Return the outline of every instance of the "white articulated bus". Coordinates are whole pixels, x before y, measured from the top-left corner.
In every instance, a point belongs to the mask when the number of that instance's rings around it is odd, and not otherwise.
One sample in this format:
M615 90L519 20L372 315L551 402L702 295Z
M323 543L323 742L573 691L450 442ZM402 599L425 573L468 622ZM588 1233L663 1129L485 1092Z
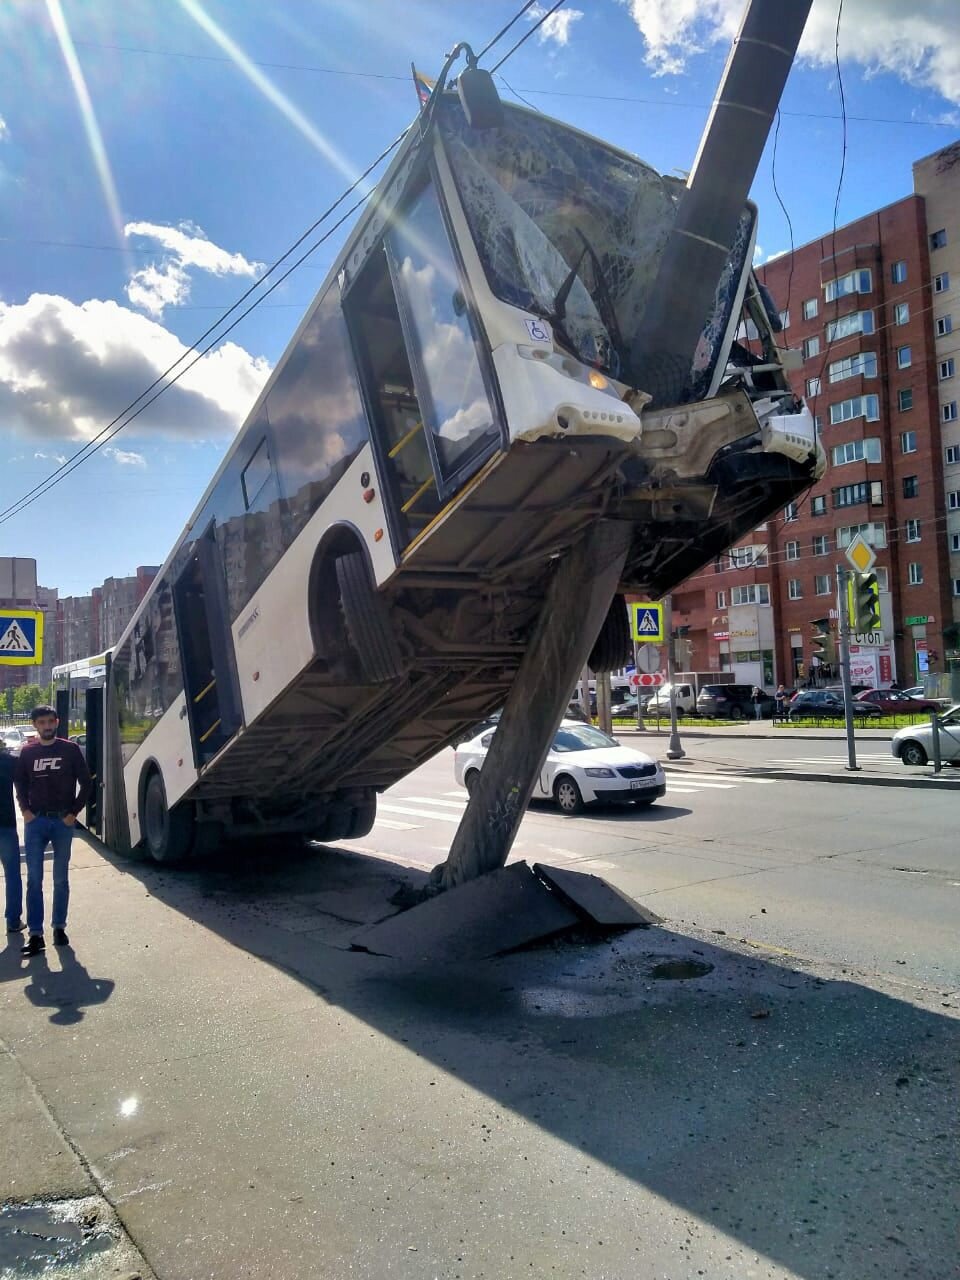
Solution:
M508 105L498 128L471 129L456 93L444 92L408 135L178 541L110 657L104 709L102 837L118 849L143 844L157 860L177 859L220 839L275 832L329 840L365 835L374 821L376 796L504 700L543 602L554 562L599 518L630 520L634 537L622 587L659 596L809 485L822 462L809 413L790 394L774 344L770 313L751 271L756 211L747 205L679 406L647 416L645 391L630 381L638 364L635 338L682 187L632 156L543 115ZM617 597L591 659L597 669L621 666L630 656L622 597ZM745 323L757 337L750 350L736 338Z

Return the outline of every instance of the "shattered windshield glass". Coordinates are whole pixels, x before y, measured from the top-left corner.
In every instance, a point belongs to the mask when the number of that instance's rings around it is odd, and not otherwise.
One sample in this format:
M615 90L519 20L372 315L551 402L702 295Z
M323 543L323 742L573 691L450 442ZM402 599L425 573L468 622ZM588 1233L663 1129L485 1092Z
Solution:
M440 132L490 288L500 299L550 320L558 342L584 361L630 383L637 357L633 347L675 217L683 183L661 175L639 160L551 120L507 106L502 127L481 131L471 130L454 95L445 95L439 115ZM753 218L746 218L710 315L705 317L705 331L689 380L701 393L705 374L715 363L743 264Z
M468 128L457 100L445 100L440 123L451 165L491 288L501 299L551 320L559 339L583 360L618 376L626 356L621 335L635 332L675 215L674 193L660 175L642 163L552 121L508 109L503 127L479 132Z

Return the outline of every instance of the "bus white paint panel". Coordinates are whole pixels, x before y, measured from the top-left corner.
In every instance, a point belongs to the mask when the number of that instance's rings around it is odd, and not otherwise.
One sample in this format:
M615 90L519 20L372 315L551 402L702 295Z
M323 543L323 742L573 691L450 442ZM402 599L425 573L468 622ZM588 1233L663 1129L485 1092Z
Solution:
M194 762L185 694L181 693L155 725L147 739L124 766L124 781L130 824L131 845L136 845L141 839L139 792L141 774L146 761L155 759L161 770L168 806L173 807L196 782L198 775Z
M506 343L492 352L512 441L532 441L545 436L608 435L627 441L642 438L642 423L637 414L616 395L595 387L554 367L554 360L565 361L586 375L586 367L570 357L555 354L552 349L542 358L521 355L519 347ZM558 415L564 416L569 424L565 431L558 426Z
M337 525L348 525L357 530L370 556L375 581L378 588L395 572L396 564L371 447L367 444L231 626L245 723L251 724L315 658L309 621L309 603L307 586L314 554L326 531ZM369 503L364 502L360 476L365 472L370 474L374 497ZM374 540L377 530L383 531L379 541Z

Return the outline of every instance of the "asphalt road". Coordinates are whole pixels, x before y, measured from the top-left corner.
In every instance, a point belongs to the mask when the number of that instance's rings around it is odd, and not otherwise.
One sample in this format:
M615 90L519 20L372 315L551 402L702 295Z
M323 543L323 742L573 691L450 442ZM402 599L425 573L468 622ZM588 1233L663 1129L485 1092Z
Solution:
M956 945L960 868L952 794L773 780L748 756L759 743L698 744L671 773L667 797L651 809L564 817L545 805L526 815L514 855L601 873L665 917L665 926L603 942L576 936L476 964L406 965L349 949L358 928L391 912L397 889L416 887L445 853L463 803L447 752L384 796L377 825L364 840L306 854L222 859L180 871L113 857L81 840L75 846L69 949L26 962L12 946L0 954L0 1066L13 1081L0 1092L0 1170L19 1199L55 1194L35 1162L29 1107L42 1112L53 1159L74 1158L159 1280L285 1276L408 1280L551 1277L597 1280L822 1280L943 1280L956 1273L958 1063L960 1059L960 966ZM700 966L696 979L660 978L664 961Z

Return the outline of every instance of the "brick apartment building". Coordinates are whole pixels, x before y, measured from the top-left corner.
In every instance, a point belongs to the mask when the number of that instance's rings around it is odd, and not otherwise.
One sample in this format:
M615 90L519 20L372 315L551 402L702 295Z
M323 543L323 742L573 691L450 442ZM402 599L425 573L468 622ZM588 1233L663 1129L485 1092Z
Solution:
M689 626L692 670L732 669L745 682L793 684L811 674L813 621L835 609L835 570L851 537L859 531L876 550L884 645L855 653L855 680L866 684L911 683L927 671L941 671L960 650L954 629L954 603L960 604L960 433L957 422L957 386L950 302L960 282L960 256L953 275L948 274L948 249L960 255L960 163L945 165L943 157L960 153L960 144L916 165L918 192L837 229L766 265L760 272L785 321L782 342L800 353L792 384L813 412L828 461L826 475L811 491L673 594L675 626Z

